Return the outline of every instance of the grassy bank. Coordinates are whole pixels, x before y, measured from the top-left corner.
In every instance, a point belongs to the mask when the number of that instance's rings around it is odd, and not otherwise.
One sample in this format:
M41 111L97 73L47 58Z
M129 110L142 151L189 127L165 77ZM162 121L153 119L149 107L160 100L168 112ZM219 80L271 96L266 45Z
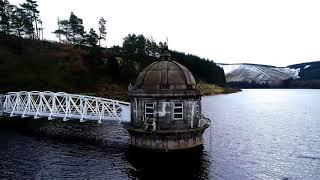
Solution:
M226 87L222 87L217 85L211 84L204 82L199 82L198 85L199 90L201 91L202 95L209 95L224 94L240 92L241 90L242 89Z

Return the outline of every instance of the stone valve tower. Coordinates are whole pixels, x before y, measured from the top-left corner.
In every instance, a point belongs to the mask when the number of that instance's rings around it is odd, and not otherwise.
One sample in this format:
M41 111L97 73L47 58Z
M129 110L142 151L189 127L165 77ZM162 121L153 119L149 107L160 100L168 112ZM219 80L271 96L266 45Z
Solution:
M210 124L210 120L204 117L201 113L201 94L197 88L196 82L191 72L184 66L172 60L166 43L160 44L161 48L161 53L158 61L151 64L140 73L134 85L129 87L129 95L131 98L131 122L125 126L130 135L129 144L135 147L158 150L178 150L187 149L203 145L203 134L205 130Z

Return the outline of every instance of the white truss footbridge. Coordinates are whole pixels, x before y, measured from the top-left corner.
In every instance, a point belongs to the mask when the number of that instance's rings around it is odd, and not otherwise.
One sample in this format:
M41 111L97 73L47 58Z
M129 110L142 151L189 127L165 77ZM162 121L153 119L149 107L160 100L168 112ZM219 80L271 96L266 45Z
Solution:
M99 123L107 121L130 122L130 103L109 99L91 96L71 94L60 92L55 93L48 91L41 92L37 91L32 91L30 92L24 91L18 92L10 92L0 96L0 115L9 115L10 117L19 116L23 118L28 117L34 117L34 119L41 118L48 118L48 120L59 119L63 119L64 121L73 120L80 120L80 122L91 121L95 121Z

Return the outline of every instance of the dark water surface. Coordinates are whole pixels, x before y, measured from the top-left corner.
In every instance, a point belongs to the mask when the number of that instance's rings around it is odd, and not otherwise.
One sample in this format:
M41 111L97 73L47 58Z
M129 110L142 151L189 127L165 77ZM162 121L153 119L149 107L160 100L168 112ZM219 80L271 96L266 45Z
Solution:
M212 127L206 131L204 148L201 152L159 153L141 152L127 147L127 133L119 124L111 124L104 127L97 134L105 139L104 143L91 142L87 140L69 140L58 138L48 137L28 132L23 132L10 128L0 127L0 179L147 179L320 179L320 90L245 90L240 93L207 97L203 97L203 106L204 114L213 120ZM74 127L64 128L71 131ZM81 131L86 131L86 124Z

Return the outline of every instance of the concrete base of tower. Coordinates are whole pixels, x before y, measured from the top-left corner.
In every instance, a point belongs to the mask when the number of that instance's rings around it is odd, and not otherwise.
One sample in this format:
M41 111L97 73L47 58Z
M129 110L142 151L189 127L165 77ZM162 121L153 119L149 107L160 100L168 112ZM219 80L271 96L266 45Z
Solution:
M188 149L203 145L204 141L203 136L204 130L210 126L205 126L200 128L196 128L181 130L159 130L149 131L133 127L127 126L126 128L130 135L129 144L132 146L146 149L161 150L167 151Z

